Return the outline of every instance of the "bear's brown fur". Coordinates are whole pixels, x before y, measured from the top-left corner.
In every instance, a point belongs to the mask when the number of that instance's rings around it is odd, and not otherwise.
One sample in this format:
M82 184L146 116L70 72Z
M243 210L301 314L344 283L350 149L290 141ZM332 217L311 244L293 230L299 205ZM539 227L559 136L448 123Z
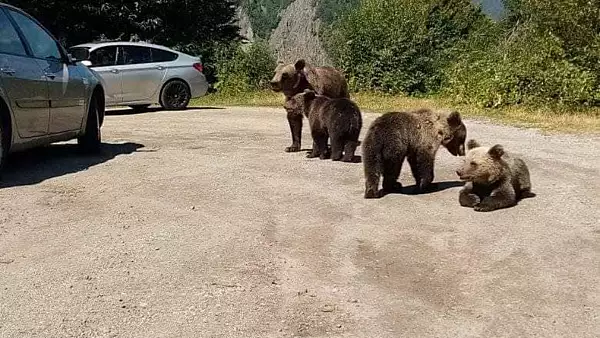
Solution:
M353 162L355 151L358 144L358 139L362 126L362 118L360 110L354 102L347 98L331 98L321 95L317 95L314 91L306 89L305 92L298 94L286 101L285 108L289 115L303 115L307 117L309 121L313 140L313 148L311 153L307 157L312 158L319 157L323 159L329 158L328 143L328 139L331 138L331 160L336 161Z
M319 95L323 95L332 98L349 98L348 88L346 80L342 72L332 67L315 67L308 64L302 58L294 64L280 64L276 67L274 75L270 83L272 88L275 92L283 92L286 101L307 89L313 90ZM287 152L295 152L300 151L301 145L302 121L302 115L287 115L288 120L291 132L292 140L292 145L284 150Z
M477 211L485 212L513 206L522 198L536 196L531 191L531 186L529 170L524 161L517 157L510 156L505 153L503 146L497 144L490 148L481 146L474 140L470 140L467 144L468 151L465 158L464 163L456 173L462 180L467 182L459 194L459 202L461 206L473 208Z
M378 198L387 193L398 191L403 186L397 181L405 158L407 159L416 182L415 193L425 192L431 189L434 176L434 164L436 153L441 145L447 148L450 153L456 156L464 156L465 150L466 128L462 121L460 113L456 111L435 111L427 109L421 109L416 111L402 112L392 112L381 115L371 125L363 142L363 157L365 180L365 198ZM383 176L383 189L378 191L380 176Z

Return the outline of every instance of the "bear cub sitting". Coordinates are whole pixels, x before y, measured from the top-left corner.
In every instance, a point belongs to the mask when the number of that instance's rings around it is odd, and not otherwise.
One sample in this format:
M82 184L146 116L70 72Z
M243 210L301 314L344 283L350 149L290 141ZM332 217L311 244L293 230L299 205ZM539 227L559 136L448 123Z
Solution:
M506 155L502 145L497 144L490 148L481 146L474 140L469 140L467 147L468 151L462 167L456 172L460 179L467 182L459 193L460 206L474 208L475 211L486 212L509 207L516 205L519 199L536 196L531 191L530 173L523 159Z
M365 180L365 198L379 198L386 194L399 191L402 187L398 180L404 160L407 159L416 183L415 193L421 193L430 190L433 186L435 156L440 146L444 146L452 155L463 156L465 152L464 145L467 132L460 115L457 111L435 111L427 109L405 112L392 112L381 115L372 123L363 142L363 157ZM383 178L383 190L378 190L381 175Z
M300 116L305 115L309 120L313 142L313 147L312 152L308 154L307 158L315 158L326 159L330 157L334 161L353 162L356 148L359 144L358 140L362 125L362 118L361 113L357 105L349 99L345 98L331 98L322 95L318 95L313 91L308 89L301 93L296 95L291 99L286 101L284 106L289 115L296 115ZM331 139L331 155L328 149L328 139Z

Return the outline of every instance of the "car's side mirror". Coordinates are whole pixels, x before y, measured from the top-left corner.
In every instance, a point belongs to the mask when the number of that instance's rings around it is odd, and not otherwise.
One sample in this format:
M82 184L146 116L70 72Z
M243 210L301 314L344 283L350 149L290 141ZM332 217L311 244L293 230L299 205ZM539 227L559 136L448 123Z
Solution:
M72 64L74 64L76 61L71 54L67 54L67 63Z

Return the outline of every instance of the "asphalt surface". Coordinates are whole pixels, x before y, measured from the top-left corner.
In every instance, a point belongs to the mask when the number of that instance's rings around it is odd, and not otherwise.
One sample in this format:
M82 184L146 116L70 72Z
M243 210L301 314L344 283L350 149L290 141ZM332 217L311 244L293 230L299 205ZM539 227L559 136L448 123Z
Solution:
M418 196L396 194L377 200L364 200L362 165L305 159L305 152L289 154L283 151L291 142L284 110L267 108L228 108L134 114L120 110L107 117L103 130L104 150L100 157L79 156L72 142L13 156L1 180L0 201L0 337L550 337L598 337L600 333L600 137L592 136L543 135L538 132L466 120L469 135L485 145L502 143L507 151L522 155L530 167L535 198L523 200L517 207L482 214L459 206L456 170L460 160L443 149L438 153L435 182L442 182L440 191ZM414 184L406 165L400 178L405 187ZM305 123L302 148L310 149L312 143ZM376 114L366 114L364 133Z

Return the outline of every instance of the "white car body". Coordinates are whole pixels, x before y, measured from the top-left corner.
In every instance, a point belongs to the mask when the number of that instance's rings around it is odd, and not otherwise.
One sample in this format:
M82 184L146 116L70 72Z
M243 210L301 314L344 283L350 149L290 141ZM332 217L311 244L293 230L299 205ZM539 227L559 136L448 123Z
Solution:
M82 62L99 74L103 81L106 97L106 106L121 106L144 107L153 104L159 104L168 109L181 109L186 107L190 99L197 98L205 95L208 89L208 83L204 74L201 59L161 46L147 43L133 42L104 42L82 44L69 48L69 53L76 59ZM180 92L187 86L189 98L180 103L175 107L170 107L164 96L163 91L169 83L176 80L183 82L186 86L180 86Z

